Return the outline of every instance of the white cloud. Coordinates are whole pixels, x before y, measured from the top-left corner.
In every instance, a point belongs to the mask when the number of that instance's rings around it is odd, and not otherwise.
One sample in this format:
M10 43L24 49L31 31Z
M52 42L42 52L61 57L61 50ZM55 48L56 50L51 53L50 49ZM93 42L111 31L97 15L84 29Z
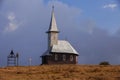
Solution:
M80 30L82 31L80 32L85 32L91 35L93 34L94 30L97 26L95 21L91 20L84 20L86 21L82 21L80 25L82 26Z
M16 30L17 28L18 30L19 25L17 21L16 22L16 17L14 13L15 12L10 12L7 17L7 18L9 21L8 25L9 26L5 27L4 32L12 32Z
M10 32L15 31L18 27L18 25L14 23L10 22L8 27L5 28L5 32Z
M12 11L10 14L9 12L8 19L8 20L13 21L15 19L15 15Z
M114 3L112 4L107 4L102 7L105 8L109 8L113 10L114 9L118 6L118 5Z

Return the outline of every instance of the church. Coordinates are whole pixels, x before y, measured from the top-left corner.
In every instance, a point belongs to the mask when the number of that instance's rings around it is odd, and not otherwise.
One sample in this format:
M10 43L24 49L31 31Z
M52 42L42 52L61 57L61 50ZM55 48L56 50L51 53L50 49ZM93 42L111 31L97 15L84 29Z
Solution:
M42 59L42 64L77 64L78 62L78 55L79 55L78 53L72 46L68 41L64 40L58 40L58 37L59 31L57 26L55 17L54 12L54 6L52 9L51 19L48 31L46 32L48 35L48 49L44 52L46 53L43 53L41 57Z

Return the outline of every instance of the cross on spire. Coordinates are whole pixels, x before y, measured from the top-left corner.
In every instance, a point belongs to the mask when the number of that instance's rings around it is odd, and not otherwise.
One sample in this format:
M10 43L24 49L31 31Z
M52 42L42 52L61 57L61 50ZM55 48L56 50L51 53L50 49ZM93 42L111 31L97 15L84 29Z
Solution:
M54 5L52 5L52 9L54 12Z

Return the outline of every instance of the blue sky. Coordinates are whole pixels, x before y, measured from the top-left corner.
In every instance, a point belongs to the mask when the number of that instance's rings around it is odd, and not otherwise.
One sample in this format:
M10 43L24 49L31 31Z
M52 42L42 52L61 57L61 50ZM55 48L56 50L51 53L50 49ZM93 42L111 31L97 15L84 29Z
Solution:
M75 48L79 53L80 54L79 59L79 64L99 64L99 62L104 61L108 61L112 64L120 64L120 9L119 0L66 0L16 0L0 0L0 66L6 66L6 61L11 49L13 49L15 53L19 52L20 56L20 64L23 65L28 65L28 60L31 56L32 60L32 65L38 65L42 62L39 56L46 51L47 47L47 35L45 32L48 30L50 21L52 5L56 6L55 7L55 14L58 27L60 31L59 38L60 39L67 39Z
M72 7L79 8L81 11L81 15L82 15L80 19L84 19L88 18L86 19L91 19L95 21L98 26L103 29L109 30L110 33L114 33L119 27L120 26L119 23L119 18L116 18L120 16L119 12L120 13L118 1L119 2L118 0L104 0L100 1L100 0L99 1L91 0L90 1L86 0L76 0L78 1L70 0L72 1L66 0L50 0L54 2L52 3L54 4L55 2L54 1L59 1L66 4L67 5ZM45 0L45 3L48 3L49 1L49 0ZM114 29L113 27L114 25Z

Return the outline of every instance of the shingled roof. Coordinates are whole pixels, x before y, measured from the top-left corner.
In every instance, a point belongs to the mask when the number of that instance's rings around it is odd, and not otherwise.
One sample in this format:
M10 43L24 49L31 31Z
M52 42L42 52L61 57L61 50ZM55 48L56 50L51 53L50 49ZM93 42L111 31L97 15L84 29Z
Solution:
M59 40L57 45L53 45L52 50L51 48L51 52L58 53L68 53L77 54L78 56L78 53L72 46L68 41L63 40Z
M72 46L68 41L63 40L59 40L57 45L53 45L51 49L46 51L42 56L46 55L50 55L50 53L62 53L73 54L80 55L78 53Z

